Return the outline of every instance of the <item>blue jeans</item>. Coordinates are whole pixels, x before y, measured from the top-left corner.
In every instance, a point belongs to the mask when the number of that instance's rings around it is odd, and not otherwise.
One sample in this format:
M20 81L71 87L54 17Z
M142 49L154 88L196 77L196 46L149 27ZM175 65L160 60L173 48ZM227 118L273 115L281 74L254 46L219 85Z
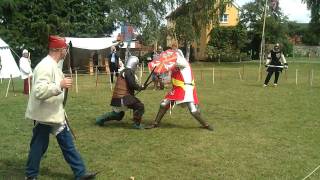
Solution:
M42 157L45 153L48 147L49 141L49 137L51 130L51 126L43 124L37 124L33 129L33 136L30 143L30 149L28 159L27 161L26 174L27 177L36 177L39 172L40 161ZM82 160L80 155L76 149L70 132L67 128L63 128L65 129L57 135L56 138L65 159L70 166L77 180L81 176L82 176L86 173L85 166Z

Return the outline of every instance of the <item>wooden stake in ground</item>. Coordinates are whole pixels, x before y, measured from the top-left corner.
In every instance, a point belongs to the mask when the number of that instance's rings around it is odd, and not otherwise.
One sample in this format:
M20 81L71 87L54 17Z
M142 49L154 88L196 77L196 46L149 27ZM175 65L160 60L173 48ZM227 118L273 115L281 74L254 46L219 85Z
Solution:
M240 81L244 80L242 78L241 72L239 67L238 72Z
M242 68L242 76L244 80L245 71L244 64L241 65L243 65Z
M141 63L140 72L140 85L142 81L143 68Z
M285 68L285 80L288 80L287 74L287 70Z
M201 80L202 82L203 80L203 75L202 71L200 71L201 75L200 74Z
M110 72L109 76L110 74L109 79L111 92L112 94L112 88L113 90L112 86L112 83L111 78L112 74L111 73L113 72Z
M11 78L10 78L8 83L5 97L7 97L9 89L11 82Z
M98 69L96 65L95 70L95 76L96 82L96 86L97 88L98 78L98 73L97 69Z
M212 83L214 86L215 76L214 67L213 69L212 67Z
M298 69L296 69L296 85L298 85Z
M204 87L206 84L206 78L204 76L203 81Z
M10 77L12 80L11 79L12 84L12 88L14 95L15 96L16 96L14 84L14 82L12 78L12 75L10 75Z
M78 93L78 75L77 70L76 68L75 73L76 79L75 77L76 85L76 93Z
M313 80L314 74L314 70L312 68L311 72L310 85L311 86L313 86Z
M10 78L8 84L6 93L5 97L7 97L10 85L12 85L12 89L13 89L14 96L16 96L14 85L13 79L11 74L10 73Z
M264 68L260 67L259 68L258 77L258 81L262 80L262 73L263 75L262 71L263 73L262 69Z

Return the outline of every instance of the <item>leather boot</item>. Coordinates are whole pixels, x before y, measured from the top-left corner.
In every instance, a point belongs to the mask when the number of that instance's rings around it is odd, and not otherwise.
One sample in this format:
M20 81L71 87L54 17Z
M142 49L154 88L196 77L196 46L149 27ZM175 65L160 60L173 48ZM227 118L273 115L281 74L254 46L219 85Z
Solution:
M135 116L133 120L134 121L133 126L134 129L144 129L144 127L141 123L142 117L136 116Z
M211 126L204 120L203 119L200 114L201 113L195 112L197 113L191 113L194 118L202 125L202 127L210 131L213 131L213 127Z
M106 121L116 120L118 121L122 120L123 116L124 116L124 112L123 111L119 112L117 112L111 111L113 112L108 112L96 118L96 124L100 126L103 126Z
M90 172L88 173L87 173L79 178L79 180L88 180L95 179L95 178L98 173L96 172Z

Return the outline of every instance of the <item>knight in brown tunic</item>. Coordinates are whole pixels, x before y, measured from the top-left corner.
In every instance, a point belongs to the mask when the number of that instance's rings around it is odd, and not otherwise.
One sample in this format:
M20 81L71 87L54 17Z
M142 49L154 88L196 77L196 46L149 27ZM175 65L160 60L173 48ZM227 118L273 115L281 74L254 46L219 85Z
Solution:
M135 90L140 91L145 89L145 87L140 85L136 82L135 73L136 68L138 63L139 63L139 59L135 56L130 56L125 66L125 69L120 72L116 82L112 97L111 102L112 111L104 114L96 118L96 125L103 126L106 121L116 120L118 121L122 120L124 116L127 109L133 109L133 127L137 129L142 129L141 120L144 113L144 104L137 98L134 95Z

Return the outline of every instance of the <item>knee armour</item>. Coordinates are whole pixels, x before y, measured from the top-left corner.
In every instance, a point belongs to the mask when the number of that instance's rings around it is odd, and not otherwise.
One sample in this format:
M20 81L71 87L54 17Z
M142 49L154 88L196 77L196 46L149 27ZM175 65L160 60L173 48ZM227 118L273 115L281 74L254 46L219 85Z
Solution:
M166 108L164 109L168 109L171 101L167 99L163 99L160 103L160 108L162 109Z

